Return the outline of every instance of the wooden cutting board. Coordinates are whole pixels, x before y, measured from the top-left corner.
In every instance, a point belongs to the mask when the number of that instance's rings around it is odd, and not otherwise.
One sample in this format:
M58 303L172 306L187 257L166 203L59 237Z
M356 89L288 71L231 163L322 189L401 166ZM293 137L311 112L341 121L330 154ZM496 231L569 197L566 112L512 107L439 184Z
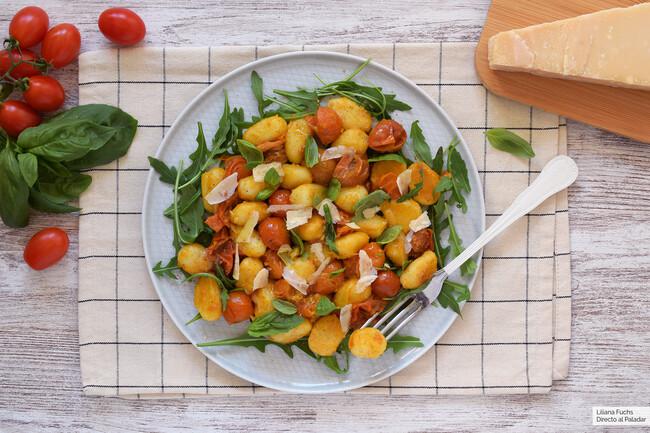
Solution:
M490 70L488 63L488 38L498 32L571 17L614 7L629 6L643 1L625 0L494 0L489 10L486 22L476 51L475 62L478 74L484 85L495 94L549 111L579 121L641 141L650 143L650 91L633 90L552 78L547 78L525 73L497 71Z

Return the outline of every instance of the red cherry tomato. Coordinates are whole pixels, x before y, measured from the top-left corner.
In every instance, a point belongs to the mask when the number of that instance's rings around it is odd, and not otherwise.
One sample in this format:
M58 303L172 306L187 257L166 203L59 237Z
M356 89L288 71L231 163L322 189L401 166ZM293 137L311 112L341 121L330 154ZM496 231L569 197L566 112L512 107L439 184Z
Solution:
M25 129L31 127L39 125L41 123L41 119L40 115L24 102L15 100L9 100L0 104L0 126L9 136L16 137Z
M9 51L5 50L0 50L0 75L3 75L11 69L12 63L18 63L22 60L24 62L29 62L36 61L37 59L36 55L31 51L27 49L22 49L22 55L16 50ZM18 79L31 76L40 75L41 71L36 68L32 65L28 63L20 63L11 72L11 77Z
M103 12L99 17L98 22L99 29L107 39L117 44L126 46L135 44L141 41L144 37L146 32L146 28L142 18L130 9L122 8L109 8Z
M253 315L254 309L251 297L242 291L235 291L230 293L227 303L226 308L223 313L224 319L230 324L232 324L247 320Z
M17 40L21 49L25 48L29 48L36 45L43 40L49 26L49 18L47 13L39 7L35 6L29 6L23 8L16 13L12 19L9 28L9 32L10 36Z
M63 105L65 98L65 93L63 88L57 80L49 76L35 76L28 79L28 89L24 91L23 96L26 102L33 108L38 111L47 112L56 110Z
M78 29L73 24L63 23L52 27L46 34L42 43L41 56L55 68L60 68L70 63L77 58L80 49L81 39Z
M52 227L46 228L36 233L27 244L24 251L24 260L30 267L36 270L42 270L53 265L63 258L67 251L69 246L69 238L65 231L59 228Z

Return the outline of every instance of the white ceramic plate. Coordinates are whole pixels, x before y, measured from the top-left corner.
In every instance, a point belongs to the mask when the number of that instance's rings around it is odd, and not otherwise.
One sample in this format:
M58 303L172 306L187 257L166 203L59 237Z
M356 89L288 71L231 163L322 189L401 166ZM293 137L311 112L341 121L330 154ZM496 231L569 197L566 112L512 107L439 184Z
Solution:
M292 360L278 348L270 346L264 354L253 348L231 347L199 348L208 358L235 375L259 385L283 391L307 393L339 392L364 386L376 382L396 373L415 361L436 343L457 317L451 310L431 307L418 315L400 334L418 336L426 347L401 351L395 354L390 350L377 360L364 360L352 358L349 373L340 376L296 349ZM328 82L341 79L355 69L364 59L349 55L325 52L297 52L273 56L240 67L214 83L199 95L184 109L166 135L156 155L168 164L176 166L181 159L187 160L196 145L197 121L202 121L208 140L214 134L221 116L224 100L224 90L228 91L231 107L244 107L247 119L258 110L250 89L250 72L256 70L263 78L266 92L276 89L312 88L319 85L314 73ZM381 87L413 107L409 112L394 112L393 117L404 125L408 132L411 122L418 119L434 155L439 147L447 145L455 135L461 140L458 148L467 164L472 191L467 199L469 210L466 214L457 213L455 221L460 235L466 244L474 240L484 229L484 206L481 186L476 167L466 144L448 116L432 99L406 78L378 64L371 63L354 79L361 83L365 80ZM183 285L154 275L150 270L151 279L166 310L176 325L193 344L237 336L245 332L246 322L230 327L224 321L214 322L199 321L189 325L184 324L197 313L193 303L193 285L189 283ZM166 262L173 254L171 221L163 216L163 211L172 200L172 192L169 186L160 182L153 169L149 174L145 191L142 220L144 251L149 269L160 260ZM452 279L472 285L475 280L453 275Z

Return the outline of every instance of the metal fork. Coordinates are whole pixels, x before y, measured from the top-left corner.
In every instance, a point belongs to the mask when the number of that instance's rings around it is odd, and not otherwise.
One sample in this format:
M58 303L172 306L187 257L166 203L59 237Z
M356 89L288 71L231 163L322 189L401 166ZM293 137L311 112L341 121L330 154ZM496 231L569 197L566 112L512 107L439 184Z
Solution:
M362 329L371 326L379 330L388 340L392 337L421 311L437 299L445 280L465 262L515 221L533 210L549 197L566 188L574 182L578 174L578 169L574 161L567 156L557 156L548 162L536 179L525 190L519 194L507 210L483 233L459 255L443 268L436 272L423 291L406 298L397 304L377 320L381 313L377 313L371 317L363 324Z

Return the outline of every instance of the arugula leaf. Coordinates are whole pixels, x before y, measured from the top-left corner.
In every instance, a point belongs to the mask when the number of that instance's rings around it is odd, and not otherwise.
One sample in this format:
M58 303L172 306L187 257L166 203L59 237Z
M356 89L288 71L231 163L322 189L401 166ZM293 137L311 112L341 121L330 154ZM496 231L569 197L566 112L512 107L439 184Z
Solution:
M326 356L322 357L318 357L319 361L322 361L328 368L332 370L338 374L346 374L349 370L349 351L343 352L345 362L346 362L345 366L341 367L338 362L337 357L334 355Z
M173 272L181 269L180 268L177 263L177 257L172 257L167 264L163 265L161 261L157 262L153 268L152 267L152 272L157 275L161 276L165 276L171 279L177 279L177 275Z
M335 201L338 197L340 193L341 188L341 184L339 180L335 178L332 178L328 186L328 188L326 194L327 198L333 201Z
M381 205L385 201L390 199L390 196L384 191L380 189L374 191L362 199L357 202L354 207L354 216L353 221L357 221L364 218L363 215L363 211L370 208Z
M337 309L337 307L329 298L325 296L321 296L317 305L315 312L317 316L324 316L328 315Z
M28 206L29 189L21 173L19 165L14 152L8 143L0 153L0 216L5 224L10 227L23 227L28 224L29 204Z
M416 184L414 188L408 192L397 199L397 203L401 203L407 200L411 199L416 196L423 187L423 183L424 179L422 175L422 180Z
M174 184L176 176L176 168L167 166L164 162L159 159L149 156L148 158L150 165L160 176L159 178L162 182L170 184Z
M416 157L425 163L430 167L433 167L433 159L431 154L431 150L424 137L422 130L419 125L418 121L414 121L411 125L410 135L411 139L411 145Z
M236 289L236 281L233 279L228 277L223 269L219 263L215 261L215 272L217 279L217 281L220 285L224 292L231 291Z
M455 227L453 223L453 218L449 209L448 205L445 203L444 207L446 212L448 222L449 234L449 244L452 252L454 256L458 256L464 249L462 242L456 231ZM476 263L472 259L469 259L460 267L462 276L472 274L476 271Z
M254 144L242 139L238 139L237 142L238 149L241 155L246 159L247 163L247 168L251 169L262 163L264 159L263 154Z
M436 192L445 192L453 189L453 182L450 176L443 176L441 177L440 177L439 181L434 190Z
M305 160L305 164L308 168L312 168L319 162L319 158L318 147L316 142L313 136L309 135L306 141L304 153Z
M465 213L467 210L467 204L462 192L471 193L471 187L469 181L467 168L465 163L456 148L458 141L456 136L449 146L447 152L447 168L451 175L451 179L453 184L452 190L452 197L457 202L457 206Z
M202 317L200 313L197 313L194 317L185 323L186 326L199 320L202 320Z
M25 153L23 154L18 154L17 158L21 174L26 183L30 188L34 185L38 178L38 160L36 156L30 153Z
M270 104L276 103L279 108L272 113L277 114L287 120L301 118L315 113L319 106L319 98L315 91L301 89L294 91L287 91L275 89L274 93L282 97L282 99L276 97L266 96L265 103Z
M293 230L289 230L290 235L292 243L296 246L297 246L299 250L298 255L301 256L304 254L305 250L304 243L301 237L292 229Z
M396 353L402 350L415 347L417 348L425 346L418 337L409 336L396 335L387 341L387 350L392 349L394 353Z
M257 337L264 337L278 334L286 332L298 326L303 323L305 319L298 315L286 315L273 311L257 318L249 325L247 332L250 336Z
M391 153L387 154L382 154L375 156L372 157L368 159L368 163L369 162L389 161L388 160L400 162L408 165L408 163L406 159L401 155L396 153Z
M279 312L285 315L292 315L297 313L297 309L294 304L285 300L279 299L272 299L272 306Z
M341 268L339 269L338 269L329 273L330 278L337 276L345 272L345 268Z
M453 282L448 280L443 283L442 289L436 301L444 308L450 308L460 316L462 316L459 304L469 299L471 294L468 287L465 285Z
M202 122L197 122L198 131L196 139L197 143L197 147L193 153L189 157L192 162L183 172L182 178L187 179L191 179L190 182L186 182L185 186L199 179L201 174L203 171L209 158L209 153L203 129Z
M433 159L431 168L440 176L442 176L443 172L444 158L443 153L444 155L444 151L442 147L439 147L434 158Z
M387 244L395 240L399 235L402 231L401 225L393 225L383 231L379 237L374 241L381 245Z
M535 154L530 143L518 135L506 129L500 128L493 128L484 132L490 144L497 149L525 159L529 159L535 156Z
M291 348L292 345L288 345L274 342L264 337L254 337L247 334L240 335L242 336L227 339L197 344L197 347L233 346L248 347L253 347L263 353L265 352L267 346L271 345L276 346L283 350L290 358L293 358L293 352Z
M329 206L324 206L323 208L325 216L326 225L325 232L325 236L326 244L330 250L338 254L338 249L335 242L336 238L336 233L332 218L331 213Z
M256 71L251 71L251 86L252 92L256 100L257 100L259 116L261 118L265 117L264 109L271 103L265 100L263 92L263 80Z

